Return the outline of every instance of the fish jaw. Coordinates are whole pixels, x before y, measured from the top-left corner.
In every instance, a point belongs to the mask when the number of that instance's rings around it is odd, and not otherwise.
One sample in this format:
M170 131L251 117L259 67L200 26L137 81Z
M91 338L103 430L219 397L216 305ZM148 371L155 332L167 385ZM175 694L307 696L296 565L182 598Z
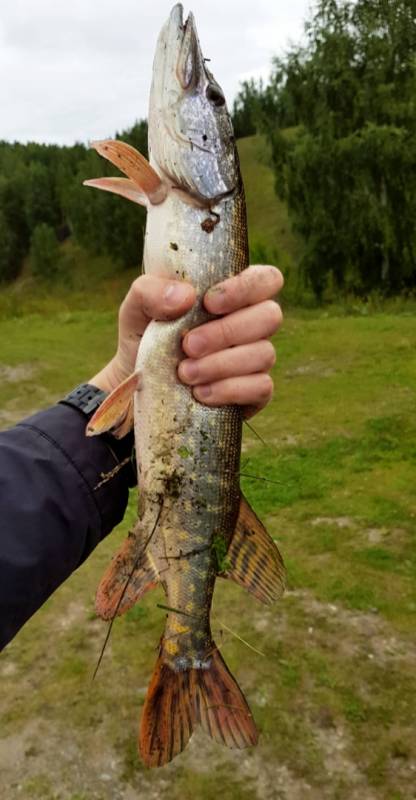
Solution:
M222 90L206 66L199 42L194 18L191 12L184 23L182 4L176 4L173 9L159 36L153 67L153 76L149 108L149 149L151 163L168 178L174 186L185 191L198 202L207 205L234 191L240 184L238 158L231 121Z

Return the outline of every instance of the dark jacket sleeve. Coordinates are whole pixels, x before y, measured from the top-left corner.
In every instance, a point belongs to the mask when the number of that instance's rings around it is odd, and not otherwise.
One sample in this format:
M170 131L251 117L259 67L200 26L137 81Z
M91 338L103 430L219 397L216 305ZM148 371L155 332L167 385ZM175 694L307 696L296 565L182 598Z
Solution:
M95 547L123 518L128 498L128 486L135 484L130 463L117 470L117 466L131 455L133 440L131 433L120 442L108 437L87 438L85 434L86 418L79 410L59 404L23 421L14 428L0 433L0 649L6 645L19 629L61 583L82 563ZM103 482L103 476L114 472L113 478Z

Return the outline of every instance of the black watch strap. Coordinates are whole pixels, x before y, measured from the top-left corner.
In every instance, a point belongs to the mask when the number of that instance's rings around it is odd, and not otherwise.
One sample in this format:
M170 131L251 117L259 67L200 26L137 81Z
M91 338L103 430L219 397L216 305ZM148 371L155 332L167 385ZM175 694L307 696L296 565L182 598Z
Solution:
M88 384L81 384L73 390L61 400L59 402L76 408L86 416L90 418L107 396L107 393L92 385Z

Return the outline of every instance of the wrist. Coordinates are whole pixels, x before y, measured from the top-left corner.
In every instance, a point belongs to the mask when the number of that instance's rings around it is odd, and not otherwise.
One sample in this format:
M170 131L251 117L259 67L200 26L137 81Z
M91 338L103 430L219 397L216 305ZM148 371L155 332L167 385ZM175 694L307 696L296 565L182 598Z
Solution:
M88 383L96 387L109 394L118 386L123 379L119 374L117 369L116 358L114 357L104 368L90 379Z

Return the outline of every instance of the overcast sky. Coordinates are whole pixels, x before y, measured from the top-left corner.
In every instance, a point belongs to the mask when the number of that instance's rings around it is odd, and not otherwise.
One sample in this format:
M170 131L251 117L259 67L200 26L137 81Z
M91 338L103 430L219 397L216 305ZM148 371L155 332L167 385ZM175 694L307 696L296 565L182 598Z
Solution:
M67 143L111 136L116 131L131 126L135 120L146 116L153 56L158 33L174 3L169 0L0 0L0 139ZM302 38L304 20L310 8L310 0L190 0L190 4L184 3L185 15L190 9L194 12L204 55L211 59L211 69L224 90L230 106L240 81L251 77L268 76L272 55L284 53L290 41L297 42Z

